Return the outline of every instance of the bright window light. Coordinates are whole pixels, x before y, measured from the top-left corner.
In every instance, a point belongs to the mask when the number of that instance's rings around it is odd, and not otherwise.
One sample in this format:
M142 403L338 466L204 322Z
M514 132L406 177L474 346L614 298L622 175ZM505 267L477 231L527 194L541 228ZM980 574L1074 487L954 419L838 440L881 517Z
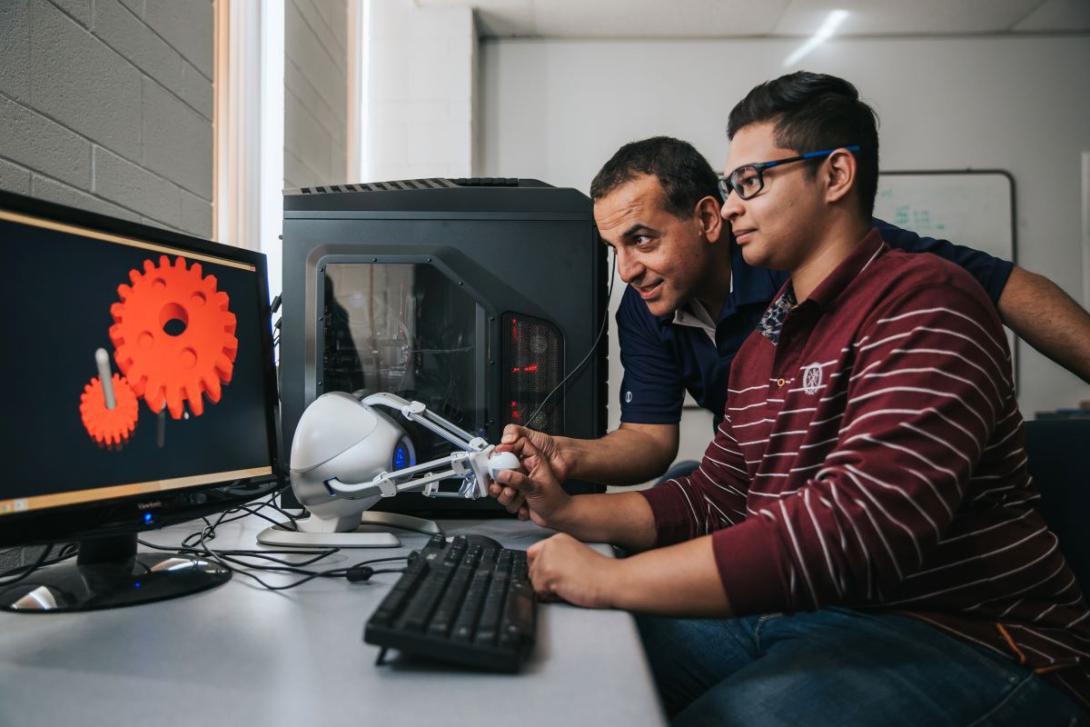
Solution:
M838 9L831 11L814 35L788 56L783 63L784 67L792 66L806 56L816 48L830 38L849 15L848 11Z
M284 124L285 108L284 95L285 73L285 0L264 0L261 7L259 78L261 91L258 109L258 173L256 179L250 180L258 186L259 219L257 232L259 248L267 257L270 299L280 294L282 286L282 249L280 237L282 232L284 173Z

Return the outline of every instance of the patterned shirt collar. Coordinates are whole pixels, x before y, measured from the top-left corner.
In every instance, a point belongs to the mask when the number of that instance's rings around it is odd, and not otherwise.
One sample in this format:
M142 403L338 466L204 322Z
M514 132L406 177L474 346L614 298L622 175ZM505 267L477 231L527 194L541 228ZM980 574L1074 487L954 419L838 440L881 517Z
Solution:
M774 344L778 345L780 334L787 315L797 304L797 300L790 282L788 282L780 293L768 307L758 323L757 330Z
M884 251L888 250L876 227L872 229L841 263L814 290L806 302L815 304L820 310L827 310L850 283L860 274ZM758 324L757 330L775 345L778 345L781 331L785 320L789 312L799 304L789 280L767 309Z

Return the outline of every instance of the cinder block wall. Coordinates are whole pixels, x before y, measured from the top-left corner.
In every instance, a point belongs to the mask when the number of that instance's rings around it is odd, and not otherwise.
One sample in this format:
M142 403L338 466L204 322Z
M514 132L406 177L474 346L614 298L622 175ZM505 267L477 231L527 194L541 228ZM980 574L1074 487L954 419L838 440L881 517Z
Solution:
M288 0L285 5L285 147L284 170L286 188L360 181L346 179L347 75L347 4L345 0Z
M212 229L213 79L214 17L212 0L0 0L0 188L97 212L209 237Z
M209 237L212 229L212 150L214 13L211 0L0 0L0 188L104 214ZM0 550L0 572L37 559L40 548Z

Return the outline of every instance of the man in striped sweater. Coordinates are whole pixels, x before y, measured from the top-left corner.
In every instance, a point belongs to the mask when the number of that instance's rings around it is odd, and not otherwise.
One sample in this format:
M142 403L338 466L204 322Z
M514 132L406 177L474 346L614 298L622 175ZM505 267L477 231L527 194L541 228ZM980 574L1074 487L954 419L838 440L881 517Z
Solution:
M830 76L798 72L757 87L731 111L727 198L722 209L747 263L790 271L790 277L736 357L730 373L725 417L696 472L644 492L570 497L562 491L546 458L525 438L513 444L527 473L503 473L499 479L524 494L534 521L563 532L530 549L531 577L539 594L586 606L635 610L662 696L676 723L833 724L1073 723L1090 715L1090 612L1053 536L1034 506L1038 496L1027 473L1006 341L993 304L967 273L938 257L890 251L870 222L877 181L878 141L874 114L850 83ZM600 556L578 541L608 541L642 553L617 561Z

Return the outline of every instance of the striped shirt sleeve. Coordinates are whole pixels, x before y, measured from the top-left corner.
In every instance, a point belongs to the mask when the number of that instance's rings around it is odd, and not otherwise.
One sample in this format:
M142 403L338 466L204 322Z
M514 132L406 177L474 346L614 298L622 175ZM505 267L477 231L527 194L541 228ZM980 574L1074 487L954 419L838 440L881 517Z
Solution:
M730 416L717 427L715 436L707 448L699 467L691 475L672 479L640 494L647 498L654 514L659 546L685 541L743 522L746 518L746 504L749 479L744 459L737 442L730 432Z
M793 473L781 499L761 503L757 515L736 527L716 532L713 542L721 576L736 613L813 609L837 603L881 601L924 562L954 518L976 465L989 441L998 413L1010 405L1011 390L1009 357L998 318L982 291L961 290L950 286L919 287L879 306L864 322L848 356L848 384L827 394L844 398L835 444L816 473Z

